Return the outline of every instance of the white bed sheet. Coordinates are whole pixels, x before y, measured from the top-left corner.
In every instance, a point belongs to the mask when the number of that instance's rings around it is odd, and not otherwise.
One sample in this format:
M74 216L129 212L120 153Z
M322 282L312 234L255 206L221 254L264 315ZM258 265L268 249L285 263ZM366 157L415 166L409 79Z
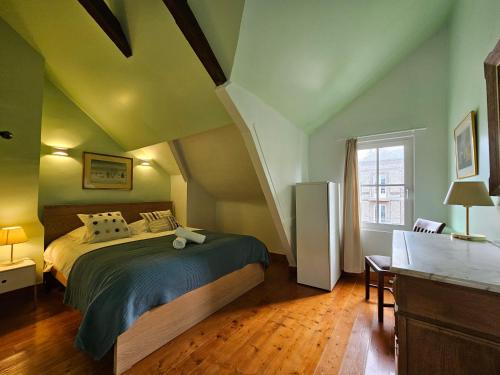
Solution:
M69 235L65 235L53 241L47 248L44 253L44 262L45 260L44 272L48 272L54 267L64 275L67 280L69 274L73 265L80 256L89 252L109 246L130 242L171 235L175 233L175 230L171 231L167 231L154 233L148 232L144 232L127 237L99 243L80 243ZM195 228L186 228L190 230L200 230Z

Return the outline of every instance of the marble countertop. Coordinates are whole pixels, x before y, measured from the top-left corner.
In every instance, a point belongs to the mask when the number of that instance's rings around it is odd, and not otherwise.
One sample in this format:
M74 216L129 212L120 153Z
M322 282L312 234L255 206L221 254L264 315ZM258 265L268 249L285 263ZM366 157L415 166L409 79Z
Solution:
M488 242L476 242L452 239L450 235L443 234L439 235L402 231L394 231L393 242L391 272L398 274L411 276L479 289L500 293L500 247Z

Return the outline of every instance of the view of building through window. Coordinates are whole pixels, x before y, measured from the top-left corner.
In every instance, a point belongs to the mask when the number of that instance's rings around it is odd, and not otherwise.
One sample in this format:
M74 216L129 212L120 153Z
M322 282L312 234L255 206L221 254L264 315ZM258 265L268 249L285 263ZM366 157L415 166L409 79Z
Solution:
M358 169L360 185L361 217L362 222L399 225L405 225L405 159L404 145L398 145L397 146L370 148L358 150Z

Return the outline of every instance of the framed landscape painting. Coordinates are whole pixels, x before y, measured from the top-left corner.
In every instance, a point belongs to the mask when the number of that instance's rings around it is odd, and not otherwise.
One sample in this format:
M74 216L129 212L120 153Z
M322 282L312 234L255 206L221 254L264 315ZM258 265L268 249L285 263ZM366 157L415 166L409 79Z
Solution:
M455 129L454 133L455 143L456 169L458 179L474 176L478 174L477 167L476 133L476 113L472 110L465 118Z
M84 189L100 189L123 190L132 190L133 184L133 159L131 158L85 152L83 154L83 179L82 184Z

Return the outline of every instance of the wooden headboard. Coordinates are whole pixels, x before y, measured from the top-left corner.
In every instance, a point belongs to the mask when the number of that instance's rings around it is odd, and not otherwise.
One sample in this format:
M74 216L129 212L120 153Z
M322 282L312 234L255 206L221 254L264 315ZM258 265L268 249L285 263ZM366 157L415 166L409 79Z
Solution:
M127 222L130 223L141 219L139 213L144 212L152 212L150 211L173 209L171 200L162 202L119 203L101 204L67 205L44 206L44 247L46 248L52 241L65 234L83 225L77 215L81 213L94 213L116 211L120 211Z

